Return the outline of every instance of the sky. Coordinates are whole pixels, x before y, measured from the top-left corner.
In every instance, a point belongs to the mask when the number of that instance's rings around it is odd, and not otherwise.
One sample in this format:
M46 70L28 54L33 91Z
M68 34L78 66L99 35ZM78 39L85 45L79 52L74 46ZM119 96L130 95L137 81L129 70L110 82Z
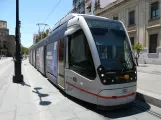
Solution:
M30 47L33 43L33 34L38 33L38 26L35 25L38 23L42 23L51 12L53 8L54 8L59 1L60 0L19 0L20 11L21 31L21 44L26 47ZM16 0L0 0L0 20L8 21L7 22L7 26L10 32L10 35L15 35L16 17ZM61 0L61 2L60 3L48 18L45 23L49 25L49 26L45 28L52 28L56 22L57 22L63 17L71 10L72 10L72 0ZM44 26L41 26L41 30L43 30Z

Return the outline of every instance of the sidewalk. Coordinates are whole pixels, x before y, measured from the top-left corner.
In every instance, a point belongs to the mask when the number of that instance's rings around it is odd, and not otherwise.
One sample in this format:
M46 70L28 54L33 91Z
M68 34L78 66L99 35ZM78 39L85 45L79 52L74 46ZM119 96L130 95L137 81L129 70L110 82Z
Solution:
M12 82L13 68L13 63L10 63L10 67L7 67L4 75L0 80L0 84L2 79L4 79L9 82L5 86L0 93L2 94L0 97L0 120L81 120L77 118L77 114L79 113L80 118L84 116L84 113L80 114L81 111L87 111L87 109L77 104L65 96L55 87L44 77L35 69L28 63L28 60L26 60L22 62L22 72L24 76L24 83L20 84L16 84ZM95 120L103 120L101 115L98 115L90 111L88 111L89 116L93 117L94 115Z
M138 84L137 82L138 87L137 92L141 94L139 95L143 97L140 99L144 99L144 101L148 102L157 106L161 107L161 65L144 64L139 64L138 69L137 67L138 75Z
M22 72L24 76L24 83L18 84L13 83L12 80L13 71L14 68L12 59L8 60L5 60L7 61L3 64L3 68L0 72L0 120L107 120L110 118L120 120L128 119L129 120L136 120L136 119L140 120L148 118L151 120L152 119L158 120L148 113L146 111L152 108L156 108L154 109L161 112L161 109L154 106L150 108L145 111L141 111L140 109L136 108L127 109L119 111L114 112L110 112L106 111L102 112L99 110L92 109L88 106L89 104L83 102L68 96L67 96L62 92L54 86L34 68L28 62L28 60L24 60L22 63ZM141 90L143 85L143 84L139 85L138 86ZM140 84L142 80L140 78L137 83ZM144 103L145 106L150 106L146 103ZM149 81L148 84L150 83Z
M161 65L145 64L139 64L139 66L137 68L138 72L149 73L154 74L161 75Z

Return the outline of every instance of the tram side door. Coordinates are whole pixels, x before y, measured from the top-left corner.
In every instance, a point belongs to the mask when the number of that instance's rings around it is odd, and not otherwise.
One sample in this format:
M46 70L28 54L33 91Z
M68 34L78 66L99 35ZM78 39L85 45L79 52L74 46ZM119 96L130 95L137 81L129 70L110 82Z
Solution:
M66 38L59 40L58 43L58 84L63 90L65 87L65 42Z

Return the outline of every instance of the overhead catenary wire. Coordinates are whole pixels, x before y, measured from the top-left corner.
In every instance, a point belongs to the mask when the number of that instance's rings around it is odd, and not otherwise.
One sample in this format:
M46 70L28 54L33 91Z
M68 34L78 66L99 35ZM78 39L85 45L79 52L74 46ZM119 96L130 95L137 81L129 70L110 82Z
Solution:
M46 18L43 23L46 21L56 8L60 3L62 0L59 0L57 4L56 5L49 14Z

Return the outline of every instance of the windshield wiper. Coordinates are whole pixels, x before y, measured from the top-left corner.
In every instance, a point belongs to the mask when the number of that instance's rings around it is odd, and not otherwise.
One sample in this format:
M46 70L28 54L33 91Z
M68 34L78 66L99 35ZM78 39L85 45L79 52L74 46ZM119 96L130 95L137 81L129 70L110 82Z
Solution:
M121 71L122 73L124 69L128 66L129 62L131 59L130 54L131 56L132 51L131 50L128 56L128 60L127 61L125 60L126 61L122 64L126 64L124 65L123 66L123 67ZM125 68L125 66L126 66L126 67Z

